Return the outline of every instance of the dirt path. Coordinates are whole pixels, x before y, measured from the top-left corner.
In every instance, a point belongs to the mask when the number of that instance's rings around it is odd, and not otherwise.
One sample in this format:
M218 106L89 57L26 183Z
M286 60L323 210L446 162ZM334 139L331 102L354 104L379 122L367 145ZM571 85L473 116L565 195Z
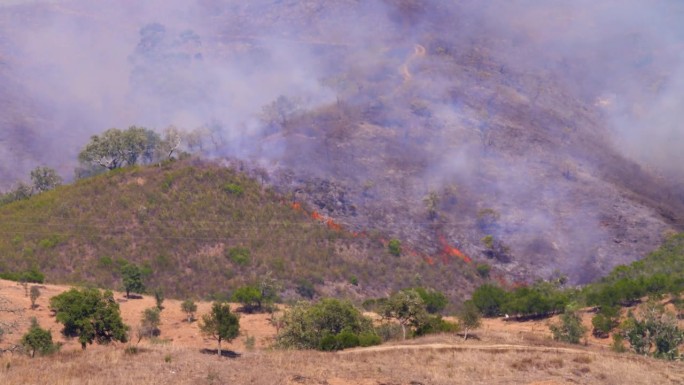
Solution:
M605 355L605 352L598 352L580 349L524 345L501 344L483 345L460 345L440 343L432 343L430 344L408 345L395 345L391 346L385 345L347 350L342 351L337 354L356 354L405 350L415 351L420 350L442 350L465 351L497 351L506 352L510 351L529 352L561 353L576 354Z

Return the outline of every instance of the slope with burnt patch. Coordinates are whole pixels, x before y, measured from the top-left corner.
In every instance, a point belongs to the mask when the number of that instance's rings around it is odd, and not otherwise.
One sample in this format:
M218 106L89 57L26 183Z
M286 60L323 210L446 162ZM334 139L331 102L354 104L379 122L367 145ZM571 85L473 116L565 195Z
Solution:
M415 284L419 274L432 285L448 292L454 300L472 284L459 273L448 279L439 271L409 256L396 257L389 254L380 234L354 234L344 229L341 225L285 196L277 194L236 169L190 159L166 164L161 167L137 167L116 170L0 207L0 271L21 271L35 267L44 272L50 282L89 282L112 288L120 287L119 267L126 261L138 263L151 273L147 283L148 288L161 287L169 296L225 296L237 286L257 281L267 273L280 282L285 297L296 297L295 289L302 285L327 294L353 297L385 294L392 290ZM473 269L463 265L464 274L473 275Z

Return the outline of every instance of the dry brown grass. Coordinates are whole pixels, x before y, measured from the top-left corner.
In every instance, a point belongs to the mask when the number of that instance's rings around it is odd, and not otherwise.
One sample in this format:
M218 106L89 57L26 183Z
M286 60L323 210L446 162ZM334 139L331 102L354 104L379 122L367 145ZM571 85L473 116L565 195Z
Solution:
M684 372L680 364L657 361L638 357L609 355L598 359L579 359L585 353L470 349L451 339L450 343L461 349L433 349L428 346L421 349L397 349L381 351L361 350L346 354L303 351L280 351L260 350L231 359L201 354L195 349L172 346L153 346L135 355L126 354L122 347L93 347L83 352L75 351L59 354L52 357L32 359L24 356L6 355L0 358L0 382L4 384L136 384L218 384L222 383L257 384L467 384L477 383L498 384L562 384L569 383L592 384L676 384L684 382Z
M167 300L162 315L161 338L168 341L161 344L140 343L138 355L125 353L126 345L90 346L83 352L74 341L63 341L59 335L60 324L55 324L47 309L48 298L62 291L65 287L45 285L38 309L29 311L30 300L24 296L23 288L12 282L0 281L0 295L11 300L14 307L25 309L20 315L0 314L0 320L15 316L20 319L21 328L6 338L6 342L16 341L28 325L27 318L36 314L42 325L51 328L56 339L67 343L62 351L54 356L32 359L20 354L5 354L0 357L0 384L166 384L327 384L331 385L426 384L586 384L684 384L684 369L681 363L670 363L628 354L616 354L599 345L577 346L557 344L540 332L545 323L504 323L498 320L486 320L484 326L476 332L479 340L466 340L450 335L434 335L404 342L395 342L376 347L329 353L309 351L278 351L267 348L275 331L264 315L242 315L241 326L247 335L256 337L256 349L250 352L244 345L245 335L225 347L241 355L235 358L221 358L201 353L201 349L215 349L214 342L203 338L198 332L196 323L188 324L180 310L179 301ZM145 298L120 303L124 319L129 324L137 323L143 309L154 304L153 298ZM209 303L199 303L199 316L209 310ZM115 297L120 299L122 295L116 292Z

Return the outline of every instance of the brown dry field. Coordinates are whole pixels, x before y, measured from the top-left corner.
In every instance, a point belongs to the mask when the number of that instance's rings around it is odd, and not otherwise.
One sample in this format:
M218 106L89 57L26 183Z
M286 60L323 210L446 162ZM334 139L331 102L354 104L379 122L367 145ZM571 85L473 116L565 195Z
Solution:
M223 347L237 354L231 359L201 353L201 349L215 349L215 342L201 336L196 323L187 323L177 300L165 300L162 315L161 334L159 343L140 342L138 355L124 353L125 344L102 346L92 345L82 352L77 342L64 340L59 333L61 324L56 324L47 307L49 298L68 288L42 284L37 309L32 310L22 287L14 282L0 281L0 297L6 300L2 306L15 312L0 312L0 322L13 323L17 328L7 335L0 347L5 348L18 340L28 327L30 317L36 317L42 326L52 329L54 339L65 344L59 354L32 359L18 353L0 354L0 384L295 384L362 385L476 384L684 384L684 364L651 359L628 354L614 354L607 347L608 341L589 338L586 344L578 346L558 344L550 340L547 321L505 322L500 319L486 320L476 333L477 339L465 341L454 335L440 335L335 353L307 351L285 351L269 349L276 329L270 325L267 315L241 315L241 337ZM144 309L155 305L152 297L125 301L122 293L115 293L126 323L133 326L137 324ZM244 343L246 336L255 336L256 347L248 350ZM198 315L206 313L211 303L198 302Z

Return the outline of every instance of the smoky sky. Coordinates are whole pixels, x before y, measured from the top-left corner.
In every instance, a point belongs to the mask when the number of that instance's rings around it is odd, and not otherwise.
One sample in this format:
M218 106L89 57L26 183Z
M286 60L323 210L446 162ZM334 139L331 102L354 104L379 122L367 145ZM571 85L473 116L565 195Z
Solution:
M684 90L682 54L684 46L684 5L675 0L541 1L327 1L36 1L5 1L0 7L0 75L3 83L0 128L0 177L5 188L38 164L57 168L67 179L71 177L77 153L90 136L111 127L141 125L157 129L173 125L187 130L205 126L219 138L213 151L231 156L265 158L276 163L281 149L263 145L264 123L258 118L264 106L282 95L298 99L303 110L335 103L355 83L351 77L367 78L381 76L383 70L401 63L426 36L445 42L458 50L462 42L475 41L487 48L506 67L521 73L547 73L605 118L604 124L611 140L624 154L665 173L681 175L680 165L684 160L681 108ZM421 79L420 94L440 95L454 80L442 74ZM444 119L452 119L453 111L443 109ZM434 167L444 167L440 159Z

